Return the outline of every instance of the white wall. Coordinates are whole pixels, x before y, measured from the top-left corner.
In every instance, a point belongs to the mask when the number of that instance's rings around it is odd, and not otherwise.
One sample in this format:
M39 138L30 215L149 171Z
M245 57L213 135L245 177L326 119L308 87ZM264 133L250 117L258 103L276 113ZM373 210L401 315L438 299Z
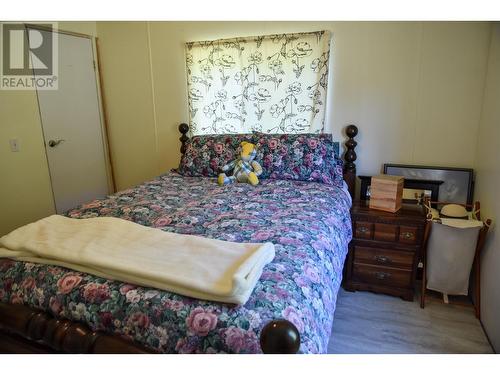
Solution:
M108 127L108 139L110 146L111 159L113 163L116 188L120 190L140 183L161 173L158 154L158 138L155 119L156 115L153 96L153 83L151 79L151 65L147 22L110 22L104 27L98 22L98 35L99 54L101 65L101 73L103 80L103 95L106 107ZM170 148L169 144L162 143L162 148Z
M497 222L500 218L500 201L499 197L500 187L500 23L496 22L492 30L487 76L486 81L482 114L480 124L475 167L476 171L476 183L475 198L481 202L481 213L483 219L492 218L494 222L489 234L482 258L481 297L482 322L496 351L500 352L500 235Z

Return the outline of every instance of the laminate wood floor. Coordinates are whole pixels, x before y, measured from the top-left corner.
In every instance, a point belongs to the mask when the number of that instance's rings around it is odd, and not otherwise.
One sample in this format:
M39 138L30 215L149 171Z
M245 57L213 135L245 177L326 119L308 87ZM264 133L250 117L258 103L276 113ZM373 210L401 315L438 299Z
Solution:
M328 349L328 353L386 354L443 353L493 353L479 321L475 317L473 307L465 306L447 305L438 300L432 299L427 300L425 309L421 309L418 297L412 302L403 301L399 298L367 292L347 292L340 288L332 331Z

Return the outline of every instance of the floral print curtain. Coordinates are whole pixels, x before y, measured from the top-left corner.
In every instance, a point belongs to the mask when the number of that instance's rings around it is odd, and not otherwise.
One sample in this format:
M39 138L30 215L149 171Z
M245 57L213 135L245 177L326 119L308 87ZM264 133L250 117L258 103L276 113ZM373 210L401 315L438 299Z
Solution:
M186 57L188 88L188 102L191 132L195 135L206 134L247 133L258 131L269 133L318 133L323 131L328 77L330 33L326 31L285 34L186 43Z

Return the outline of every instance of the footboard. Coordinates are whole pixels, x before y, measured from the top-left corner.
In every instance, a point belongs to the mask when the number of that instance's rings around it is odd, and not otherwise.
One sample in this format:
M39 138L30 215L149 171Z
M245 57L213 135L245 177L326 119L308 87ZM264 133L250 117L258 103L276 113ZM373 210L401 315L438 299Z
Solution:
M130 354L139 354L156 353L156 351L146 348L120 337L102 332L94 332L82 323L72 322L68 320L55 318L44 312L35 310L23 305L16 305L0 303L0 353L27 353L40 354L45 353ZM262 331L260 338L261 349L264 353L293 354L299 350L300 344L300 336L296 327L287 320L275 320L268 323Z
M9 352L9 351L31 353L150 353L154 352L141 347L131 342L126 341L120 337L92 331L85 325L64 319L57 319L44 312L35 310L23 305L15 305L0 303L0 351Z

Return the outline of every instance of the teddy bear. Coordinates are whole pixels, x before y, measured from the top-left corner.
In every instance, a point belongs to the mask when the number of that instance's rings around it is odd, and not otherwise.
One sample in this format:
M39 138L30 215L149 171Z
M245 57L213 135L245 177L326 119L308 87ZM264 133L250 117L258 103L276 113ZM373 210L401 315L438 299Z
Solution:
M253 160L256 155L256 146L248 142L245 141L241 142L241 150L240 157L223 166L222 171L218 177L218 184L221 185L231 184L235 182L247 182L254 186L258 184L259 182L258 176L262 174L262 167L258 162ZM225 174L233 169L233 173L230 177Z

